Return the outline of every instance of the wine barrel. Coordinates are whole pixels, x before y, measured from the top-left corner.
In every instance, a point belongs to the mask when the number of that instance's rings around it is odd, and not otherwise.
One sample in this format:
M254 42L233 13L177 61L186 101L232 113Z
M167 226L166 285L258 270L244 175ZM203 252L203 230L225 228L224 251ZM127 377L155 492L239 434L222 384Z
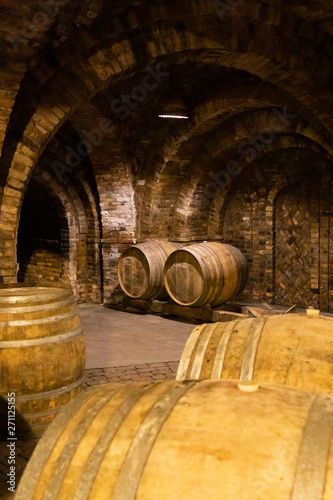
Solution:
M308 314L290 314L269 316L251 319L245 319L224 323L207 324L196 327L193 331L187 342L182 355L177 374L177 380L194 379L230 379L255 380L321 392L333 393L333 319L328 317L316 316L309 310Z
M35 436L41 435L63 405L69 402L79 391L85 367L85 345L75 300L71 287L65 285L57 286L7 287L0 290L0 393L6 397L8 393L15 393L16 410L29 426L29 433Z
M173 252L167 259L164 270L164 276L165 286L171 298L177 303L184 306L194 306L198 307L207 304L218 306L238 294L245 288L248 277L247 263L242 253L236 248L232 246L214 242L208 242L189 246L180 250Z
M231 381L204 381L125 384L107 384L83 393L66 407L51 425L37 446L26 468L14 500L87 500L200 500L204 499L225 500L331 500L333 496L333 397L277 386L248 384Z
M121 255L118 264L118 280L122 289L127 296L137 299L148 299L153 298L160 299L168 297L163 282L163 268L168 256L174 251L182 247L180 244L164 241L148 241L127 248Z

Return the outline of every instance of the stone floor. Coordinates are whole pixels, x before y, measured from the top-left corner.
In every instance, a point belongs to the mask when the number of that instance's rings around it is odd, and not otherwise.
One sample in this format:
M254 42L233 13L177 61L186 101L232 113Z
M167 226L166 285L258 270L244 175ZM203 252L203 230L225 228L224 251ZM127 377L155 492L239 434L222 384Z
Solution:
M165 318L149 314L133 314L106 308L102 306L90 304L80 304L79 310L86 338L87 354L87 369L161 362L179 360L187 339L195 325L185 322Z
M86 304L80 304L79 310L86 338L87 354L87 366L83 386L86 390L91 386L110 382L123 383L139 380L143 381L150 380L163 380L175 378L179 360L188 336L194 328L194 324L148 315L138 315L117 311L96 305ZM17 484L32 453L39 440L16 441L16 484ZM15 495L7 491L8 455L7 442L0 442L0 500L12 500Z

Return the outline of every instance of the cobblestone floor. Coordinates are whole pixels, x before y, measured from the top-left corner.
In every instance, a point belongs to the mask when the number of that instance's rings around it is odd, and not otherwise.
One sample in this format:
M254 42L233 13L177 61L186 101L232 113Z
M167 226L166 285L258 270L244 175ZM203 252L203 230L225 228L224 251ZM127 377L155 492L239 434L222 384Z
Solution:
M98 368L86 370L84 382L84 388L91 386L109 382L128 382L132 381L149 380L154 381L171 379L175 378L178 366L178 362L158 362L160 363L141 364L104 368Z
M83 386L85 390L92 386L111 382L115 382L148 381L146 380L157 381L171 379L175 378L179 362L172 361L170 362L164 362L150 363L103 368L97 368L86 370ZM16 441L16 484L18 484L19 480L34 449L38 442L38 438L33 440L21 441ZM0 500L13 500L14 494L8 491L7 477L8 471L8 455L9 449L6 442L0 442Z

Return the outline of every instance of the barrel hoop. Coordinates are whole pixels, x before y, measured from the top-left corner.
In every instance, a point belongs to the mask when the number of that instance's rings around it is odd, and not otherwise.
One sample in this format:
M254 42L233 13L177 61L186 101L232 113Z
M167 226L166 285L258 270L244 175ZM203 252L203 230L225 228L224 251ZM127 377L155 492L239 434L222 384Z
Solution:
M149 251L146 255L147 260L149 264L149 276L148 289L146 293L147 297L145 298L151 298L160 294L163 289L163 271L166 255L163 247L158 244L150 245ZM154 272L150 273L153 268ZM165 258L163 261L163 254Z
M112 495L112 500L135 500L141 479L147 462L156 440L164 424L178 402L197 382L193 381L191 382L173 385L163 394L151 408L144 419L139 430L134 438L130 448L120 470Z
M22 413L22 416L26 419L31 419L40 418L46 416L53 415L59 412L59 410L63 407L61 406L59 407L52 408L50 409L42 412L34 413ZM29 421L29 425L31 426L32 425Z
M219 323L215 324L209 324L205 325L201 332L200 338L198 340L195 351L191 370L187 377L189 379L195 380L196 379L200 379L200 376L204 359L205 353L211 338L216 328L219 327Z
M10 341L0 341L0 350L3 349L12 348L31 347L39 345L51 344L60 342L67 341L78 336L82 333L82 327L64 334L34 339L30 339Z
M12 313L16 314L33 312L42 310L46 311L63 307L76 303L74 296L69 297L71 298L65 300L52 303L32 306L16 307L4 308L0 308L0 315L5 314L12 314Z
M70 296L73 296L73 292L71 288L63 288L59 287L55 292L43 294L42 292L39 294L15 295L15 290L12 290L11 295L0 295L0 306L3 306L4 304L17 305L24 304L28 303L30 305L35 302L42 302L46 304L51 303L55 300L64 299Z
M28 326L46 324L61 320L66 319L73 317L77 315L77 311L75 308L74 310L62 315L53 316L46 318L39 319L33 320L18 320L14 321L0 322L0 328L14 326Z
M180 381L188 379L188 371L189 367L195 347L203 329L207 325L200 325L193 330L190 336L187 341L183 352L181 358L178 368L176 376L176 380Z
M200 255L200 259L201 263L204 281L203 286L203 290L200 299L200 303L198 300L198 305L202 305L206 303L211 303L222 294L225 284L224 269L218 253L215 248L208 244L199 244L197 250L197 255ZM205 276L205 275L209 269L209 274Z
M66 406L64 410L60 412L56 419L51 422L46 431L38 447L38 453L34 453L28 463L24 473L24 480L19 483L16 495L16 500L32 500L39 481L43 473L44 467L51 455L55 447L63 432L72 418L83 406L87 406L91 399L94 397L98 398L98 401L102 400L104 388L99 387L91 389L89 393L85 391L80 394Z
M129 395L118 408L108 422L101 436L91 453L83 471L74 495L73 500L84 500L88 499L91 489L100 469L102 463L109 449L112 442L120 427L135 405L149 390L158 387L156 386L161 384L159 383L153 385L147 390L145 386L136 388L136 391Z
M237 248L230 245L224 245L229 248L228 249L233 258L236 265L238 271L237 275L238 281L237 288L234 295L237 295L242 292L245 287L247 283L247 264L245 258L245 256Z
M82 420L81 420L72 433L65 446L62 450L57 461L62 466L54 466L52 477L49 482L43 498L54 499L58 498L63 482L72 459L81 441L86 434L95 419L108 403L122 388L120 388L106 392L86 413Z
M262 331L267 320L267 317L261 317L253 320L252 324L249 330L247 341L246 348L241 369L240 380L252 380L253 376L255 361L260 340Z
M66 393L81 385L83 381L84 377L84 376L78 380L74 382L71 384L67 385L55 390L44 392L32 394L28 394L19 396L16 396L16 402L27 402L33 400L46 399L50 398L54 398Z
M217 347L216 352L214 363L211 376L211 379L218 379L222 378L222 374L224 363L226 353L229 343L231 336L237 327L240 320L229 323L224 329Z
M327 461L333 429L333 405L329 397L322 395L317 395L314 400L309 411L306 423L304 429L298 455L293 491L291 500L322 500L325 488Z

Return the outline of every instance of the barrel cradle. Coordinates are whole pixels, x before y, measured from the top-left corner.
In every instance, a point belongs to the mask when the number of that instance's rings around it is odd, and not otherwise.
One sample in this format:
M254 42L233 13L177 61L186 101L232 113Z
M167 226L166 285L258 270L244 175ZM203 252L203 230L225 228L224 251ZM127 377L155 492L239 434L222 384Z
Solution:
M182 247L180 244L164 241L148 241L127 248L121 255L118 264L118 280L121 287L125 294L130 297L136 299L149 299L153 298L160 299L168 297L163 282L163 271L165 263L169 255L174 251Z
M0 290L0 363L1 369L0 394L7 398L7 393L15 393L16 410L29 426L29 434L40 436L61 408L78 394L84 373L85 365L85 345L80 321L72 289L65 285L57 287L53 285L49 287L7 287Z
M248 277L248 270L246 260L242 253L236 247L215 242L209 242L189 246L174 252L167 259L164 270L164 280L166 289L172 299L180 305L197 307L208 304L214 307L222 304L242 292L246 285Z
M182 355L177 374L177 380L194 379L230 379L257 380L269 383L273 383L322 392L333 393L333 319L328 317L311 315L310 310L308 314L295 314L279 315L234 321L227 323L219 323L200 325L194 329L186 344Z
M333 398L279 386L238 384L233 381L206 381L147 383L124 385L107 384L83 393L66 407L50 426L35 450L17 490L16 500L110 500L200 500L204 499L225 500L331 500L333 496Z

